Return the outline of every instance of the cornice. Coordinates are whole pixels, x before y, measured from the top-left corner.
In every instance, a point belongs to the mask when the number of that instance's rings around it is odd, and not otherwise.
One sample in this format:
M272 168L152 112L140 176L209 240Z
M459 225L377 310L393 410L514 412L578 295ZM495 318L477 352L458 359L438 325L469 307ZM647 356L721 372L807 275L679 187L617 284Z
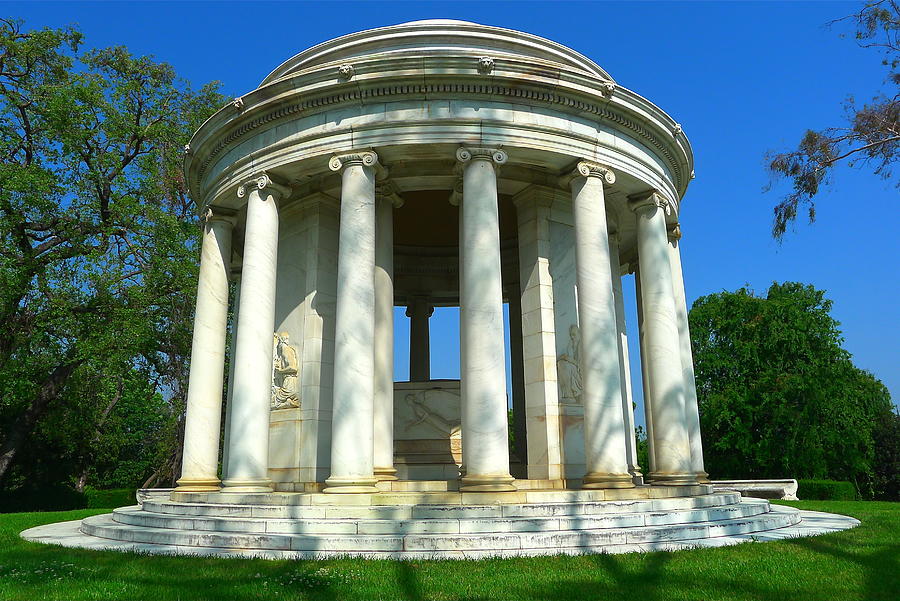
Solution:
M508 60L489 77L446 74L438 80L438 61L432 61L435 68L399 77L395 73L379 71L374 64L366 64L367 74L358 68L352 82L342 83L336 82L334 66L330 68L329 81L306 91L303 79L310 79L316 73L301 73L256 90L242 97L246 106L239 112L230 106L208 120L191 140L192 152L184 157L192 187L197 187L210 164L227 149L246 136L285 120L318 113L342 104L353 105L377 99L383 101L393 96L429 99L460 95L550 105L565 113L593 115L601 122L623 131L650 147L668 163L676 188L683 192L690 178L692 157L689 144L675 122L647 100L624 88L616 87L612 97L608 96L608 81L587 78L576 73L550 73L544 77L526 76L525 65L514 65ZM513 67L523 68L521 78ZM359 81L365 77L369 78L363 86ZM370 62L384 63L385 59Z

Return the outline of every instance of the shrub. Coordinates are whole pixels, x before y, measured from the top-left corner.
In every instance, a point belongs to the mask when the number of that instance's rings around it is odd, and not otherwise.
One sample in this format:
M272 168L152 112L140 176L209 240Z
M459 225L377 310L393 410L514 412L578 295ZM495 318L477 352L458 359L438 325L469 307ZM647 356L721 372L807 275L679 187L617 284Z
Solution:
M119 489L99 490L88 487L85 488L86 508L94 508L111 509L119 507L133 505L136 503L135 490L130 488L124 489Z
M801 479L798 482L798 489L797 496L803 500L856 500L857 496L857 492L853 483L844 481Z
M23 488L0 491L0 513L26 512L37 511L61 511L85 508L87 504L85 495L65 486L49 486L38 488Z

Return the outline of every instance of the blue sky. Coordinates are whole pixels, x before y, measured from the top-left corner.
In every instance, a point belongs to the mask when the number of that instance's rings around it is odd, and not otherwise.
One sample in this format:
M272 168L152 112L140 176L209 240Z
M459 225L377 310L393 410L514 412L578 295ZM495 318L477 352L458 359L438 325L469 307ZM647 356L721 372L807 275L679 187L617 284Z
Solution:
M900 400L900 279L896 181L884 181L863 170L839 169L832 187L819 198L816 225L799 224L780 246L769 235L778 190L766 193L765 152L792 147L806 129L842 124L843 102L849 95L865 102L883 87L885 71L877 54L839 36L848 26L825 24L859 8L855 2L383 2L379 2L253 3L229 2L76 3L0 2L2 14L24 18L28 28L78 23L89 46L126 45L134 53L151 54L174 65L179 74L197 84L219 79L228 93L236 95L252 90L277 64L311 45L353 31L425 18L456 18L526 31L558 41L594 59L619 82L655 102L681 123L694 148L697 177L688 190L681 217L684 234L682 248L688 303L703 295L748 285L762 294L772 281L799 280L827 291L856 364L875 373ZM438 343L458 331L453 312L444 310L433 317L433 376L453 377L459 372L455 345ZM397 372L402 378L407 372L404 337L408 332L404 317L397 322ZM633 307L632 286L626 286L628 303ZM631 307L629 325L637 323Z

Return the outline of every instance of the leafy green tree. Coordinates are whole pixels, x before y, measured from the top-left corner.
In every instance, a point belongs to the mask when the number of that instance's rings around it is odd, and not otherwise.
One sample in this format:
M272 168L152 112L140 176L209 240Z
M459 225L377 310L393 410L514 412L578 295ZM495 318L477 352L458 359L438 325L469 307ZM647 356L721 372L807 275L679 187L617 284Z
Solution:
M855 23L855 38L861 46L881 52L883 64L889 69L884 90L879 92L867 103L859 107L851 97L845 104L846 122L843 126L806 131L796 149L768 155L767 161L770 172L776 179L785 178L791 180L792 188L775 207L772 233L774 238L781 240L787 229L796 219L801 207L805 208L810 224L815 220L816 210L814 199L823 185L828 184L835 166L842 163L870 167L876 175L890 179L893 167L900 156L900 34L900 3L896 0L875 0L867 2L859 12L838 22L849 20Z
M873 375L854 366L849 353L841 347L843 341L838 324L830 314L832 306L825 293L809 285L789 282L772 285L764 298L745 288L702 297L694 303L689 316L707 470L717 477L740 478L792 477L801 478L828 478L854 481L862 492L870 494L875 462L874 430L891 414L892 406L889 391Z
M873 485L875 498L897 501L900 501L900 414L896 409L876 426L874 433L875 445L875 453L874 480Z
M82 51L82 35L73 28L24 31L19 21L0 19L0 333L0 482L5 478L26 445L33 449L49 443L46 419L67 425L68 445L81 486L95 453L102 453L104 433L120 409L141 397L154 411L180 415L195 282L198 226L181 172L181 150L193 130L225 101L212 83L196 91L177 77L171 66L133 55L121 47ZM162 391L171 407L164 410L157 405ZM29 465L41 463L30 452Z

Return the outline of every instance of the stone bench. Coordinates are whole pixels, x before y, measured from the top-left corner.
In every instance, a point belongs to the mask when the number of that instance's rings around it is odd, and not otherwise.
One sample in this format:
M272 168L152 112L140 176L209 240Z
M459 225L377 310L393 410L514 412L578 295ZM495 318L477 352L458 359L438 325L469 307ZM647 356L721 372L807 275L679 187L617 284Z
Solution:
M769 499L792 500L799 500L797 496L798 484L795 479L772 479L770 480L720 480L711 482L715 491L733 490L739 492L742 496Z

